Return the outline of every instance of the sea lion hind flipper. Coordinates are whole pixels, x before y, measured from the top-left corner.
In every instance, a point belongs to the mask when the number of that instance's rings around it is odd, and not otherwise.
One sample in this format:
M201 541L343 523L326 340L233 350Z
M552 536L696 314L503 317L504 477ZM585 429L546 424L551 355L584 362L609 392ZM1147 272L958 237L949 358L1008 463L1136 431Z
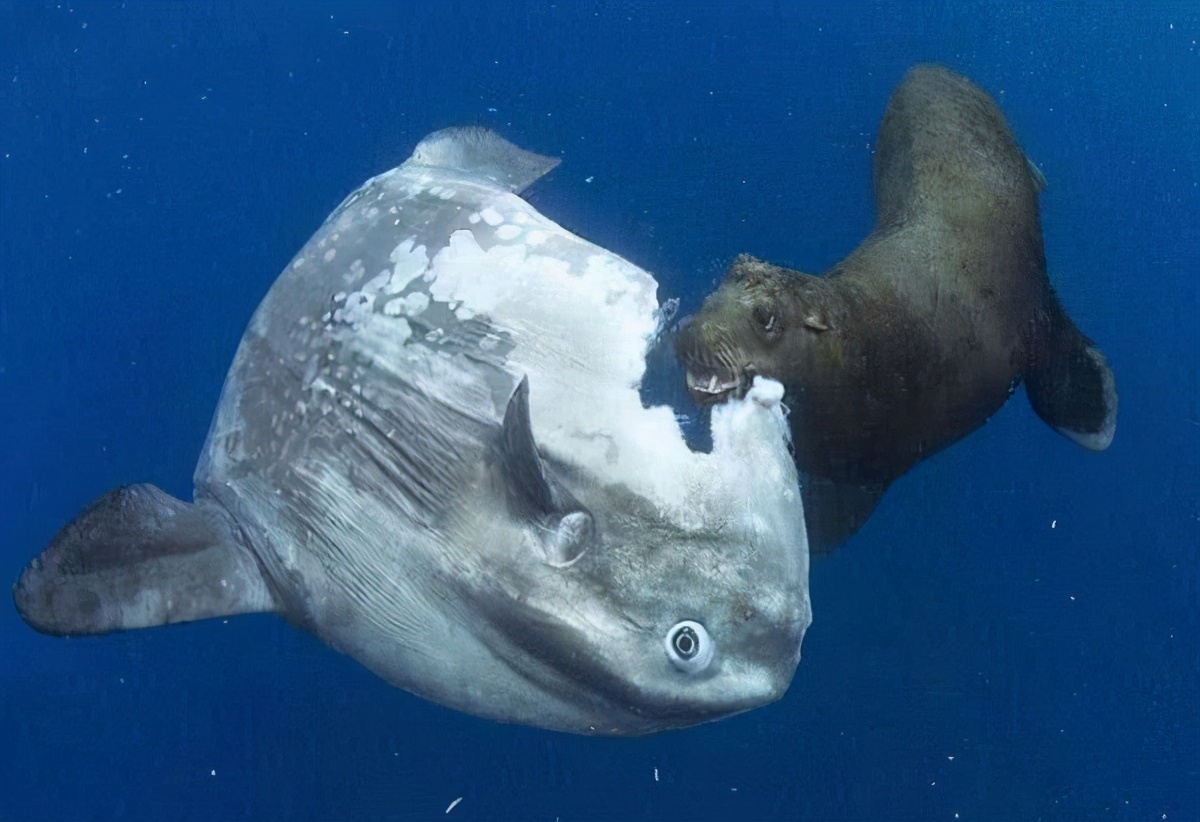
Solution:
M1061 434L1089 450L1101 451L1107 448L1115 434L1118 399L1113 372L1098 347L1079 330L1062 309L1054 305L1048 331L1025 375L1026 390L1032 407L1041 419Z
M801 480L801 489L810 554L819 555L832 553L857 532L868 519L886 490L887 485L876 485L864 486L833 481L826 479L803 476Z
M189 505L152 486L143 484L118 487L94 502L58 533L48 547L27 566L13 589L14 601L25 622L40 632L53 635L86 635L243 613L275 610L273 599L251 553L243 547L232 519L208 505Z

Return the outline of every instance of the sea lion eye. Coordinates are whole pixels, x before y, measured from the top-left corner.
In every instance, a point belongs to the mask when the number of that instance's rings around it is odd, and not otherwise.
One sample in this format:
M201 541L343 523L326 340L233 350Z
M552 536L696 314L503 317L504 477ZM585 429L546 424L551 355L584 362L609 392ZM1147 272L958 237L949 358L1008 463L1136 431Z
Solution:
M760 305L755 307L752 312L753 318L767 337L772 338L778 334L779 328L778 320L774 312L765 307Z
M709 665L714 655L714 643L705 628L696 621L686 620L678 623L667 632L665 643L669 659L676 668L687 673L699 673Z

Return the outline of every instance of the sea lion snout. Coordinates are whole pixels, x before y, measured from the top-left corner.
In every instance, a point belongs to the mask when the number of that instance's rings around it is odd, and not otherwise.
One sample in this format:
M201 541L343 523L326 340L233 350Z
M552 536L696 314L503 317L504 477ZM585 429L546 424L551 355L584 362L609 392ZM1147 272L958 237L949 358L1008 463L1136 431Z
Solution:
M744 396L753 380L751 364L744 347L739 342L745 335L739 328L745 323L739 318L740 311L732 312L733 324L721 321L721 311L719 292L708 299L702 310L677 332L674 341L675 352L686 369L686 387L693 402L705 407Z

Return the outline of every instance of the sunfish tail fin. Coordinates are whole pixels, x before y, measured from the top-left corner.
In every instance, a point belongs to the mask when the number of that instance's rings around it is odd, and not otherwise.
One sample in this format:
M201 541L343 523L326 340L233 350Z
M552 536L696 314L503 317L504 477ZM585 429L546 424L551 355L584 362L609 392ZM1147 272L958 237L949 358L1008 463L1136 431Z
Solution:
M58 533L48 547L25 569L12 592L21 617L35 630L52 635L86 635L229 615L276 610L273 598L250 552L241 544L235 524L222 512L182 502L149 484L118 487L94 502Z
M1063 435L1089 450L1100 451L1108 447L1115 435L1118 400L1114 375L1098 347L1082 333L1052 295L1047 330L1034 353L1024 379L1030 404L1041 419Z
M426 136L414 150L411 160L422 165L462 172L492 180L513 193L519 193L557 166L562 160L527 151L509 142L491 130L480 127L456 127L443 129Z

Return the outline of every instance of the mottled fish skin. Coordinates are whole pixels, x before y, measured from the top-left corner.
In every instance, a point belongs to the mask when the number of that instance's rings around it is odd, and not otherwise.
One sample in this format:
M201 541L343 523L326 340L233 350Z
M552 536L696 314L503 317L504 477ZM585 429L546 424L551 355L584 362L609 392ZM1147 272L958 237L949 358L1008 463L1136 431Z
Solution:
M212 525L193 543L226 552L242 576L260 575L243 610L274 610L413 694L482 716L577 733L634 735L721 718L778 699L790 683L809 621L807 544L777 384L765 383L714 415L712 454L690 452L670 408L643 408L637 393L657 319L656 282L647 272L559 227L516 194L558 163L521 150L482 129L452 129L430 135L403 165L367 181L335 210L279 277L254 315L234 359L195 476L195 505ZM86 584L51 561L18 583L18 606L36 627L41 593ZM105 576L101 619L87 623L85 633L122 627L119 600L129 593ZM49 558L87 554L80 540L105 528L85 517ZM235 608L199 603L184 618L216 616ZM53 632L70 633L70 596L57 597L69 613Z

